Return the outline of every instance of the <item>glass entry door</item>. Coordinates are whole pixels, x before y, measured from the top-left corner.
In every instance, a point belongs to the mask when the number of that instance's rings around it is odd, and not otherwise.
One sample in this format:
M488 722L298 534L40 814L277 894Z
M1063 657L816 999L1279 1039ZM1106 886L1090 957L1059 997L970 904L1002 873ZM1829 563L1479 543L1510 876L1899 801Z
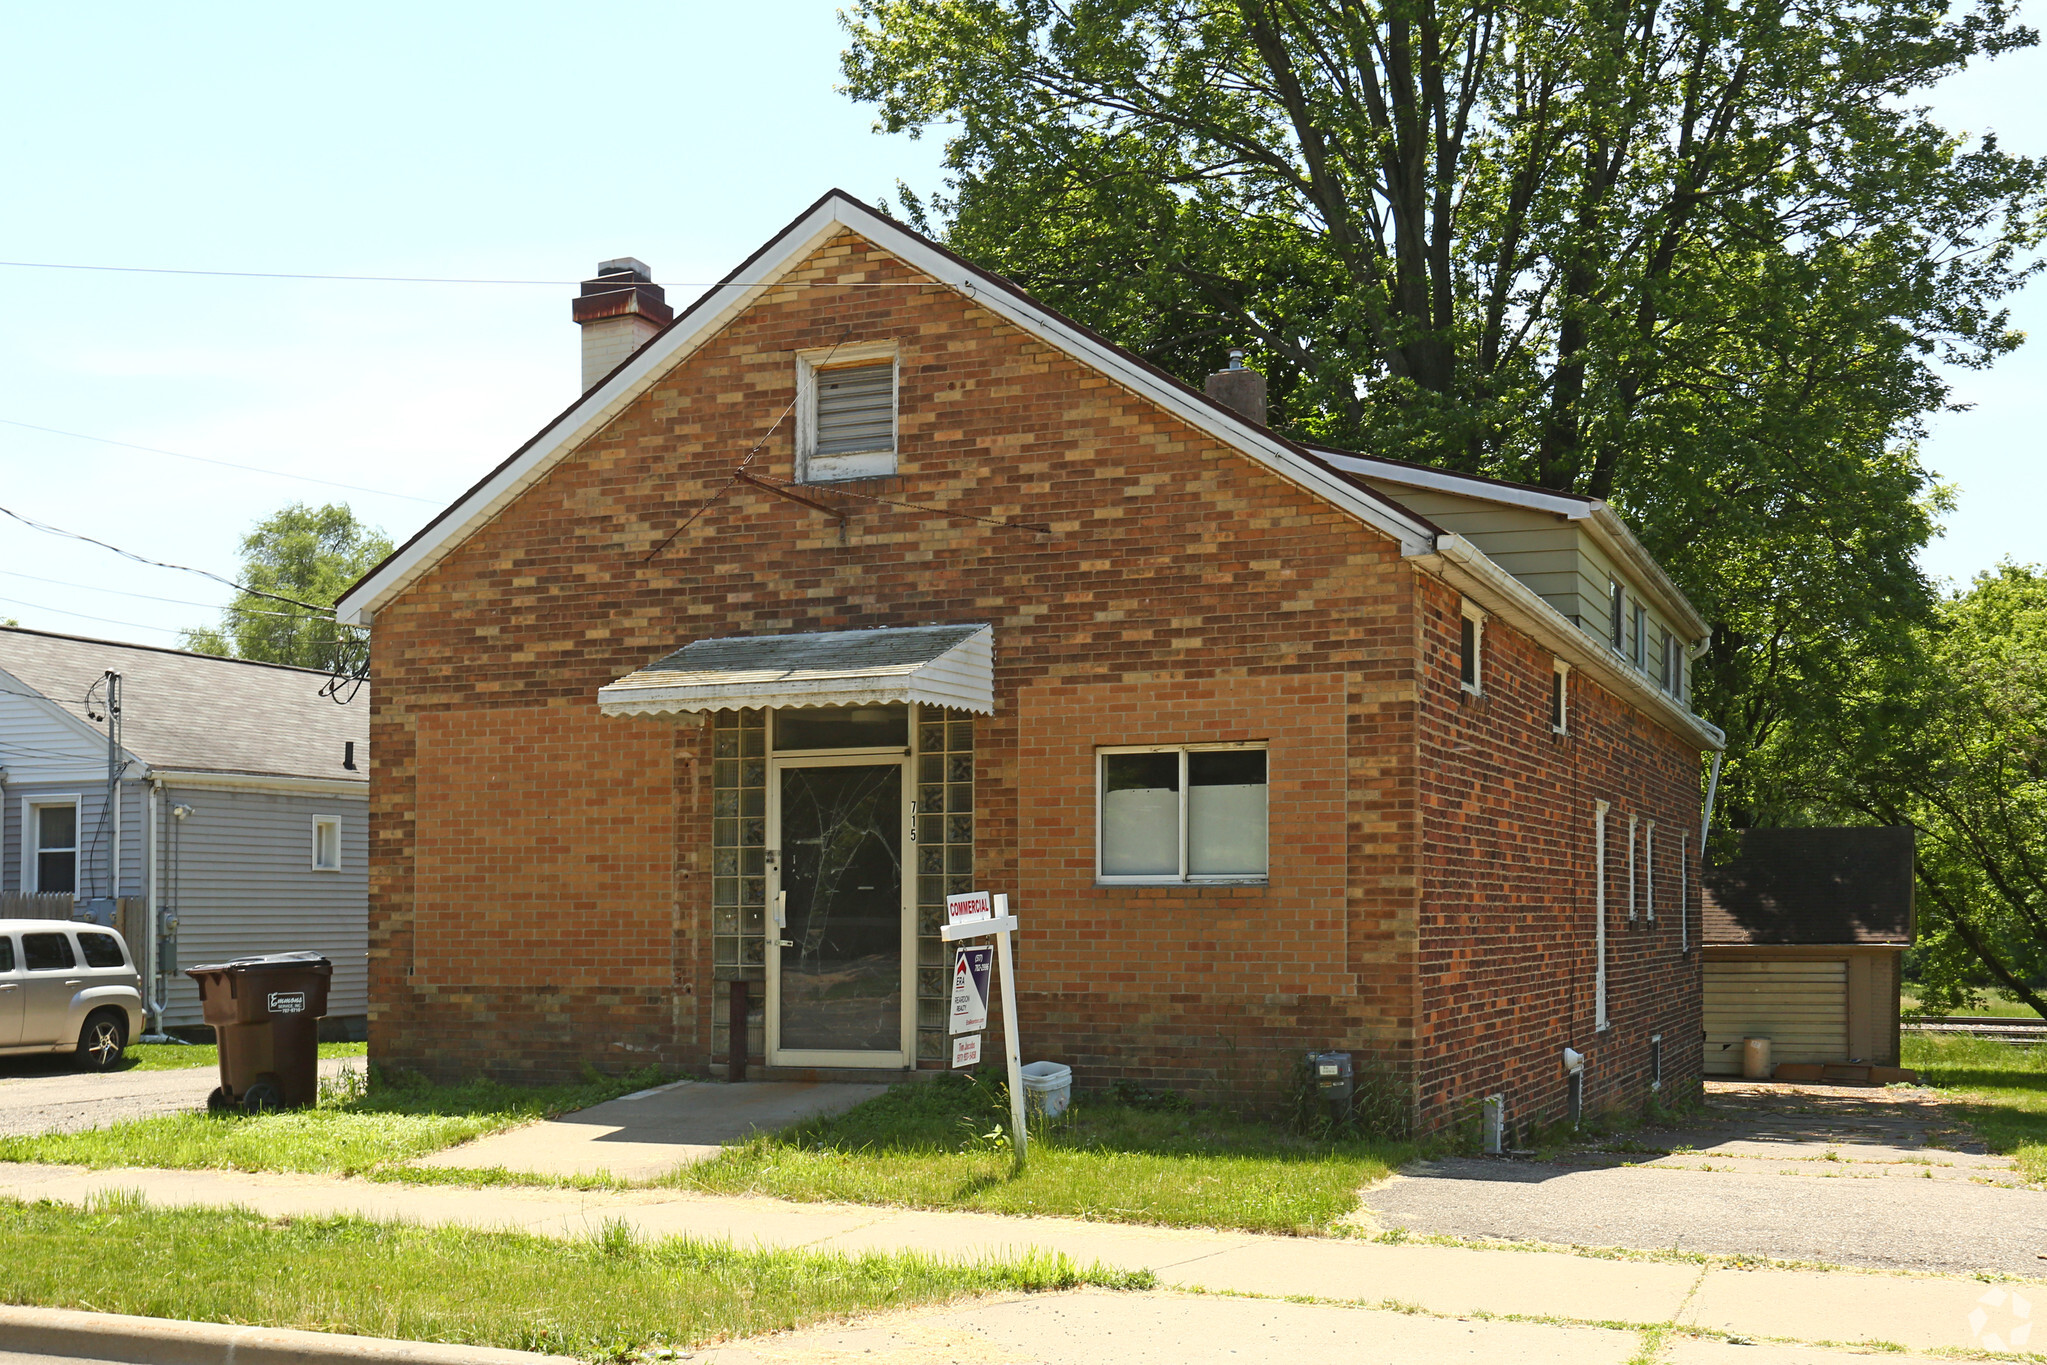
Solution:
M849 756L841 758L794 758L775 762L777 884L769 935L769 1049L777 1065L908 1066L907 952L912 924L905 909L903 855L907 819L902 761Z

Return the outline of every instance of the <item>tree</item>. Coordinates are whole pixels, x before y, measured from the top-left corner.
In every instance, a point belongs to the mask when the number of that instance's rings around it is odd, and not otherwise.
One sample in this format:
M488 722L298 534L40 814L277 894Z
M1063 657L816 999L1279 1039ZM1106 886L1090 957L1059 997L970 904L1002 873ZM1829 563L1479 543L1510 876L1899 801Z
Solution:
M1946 401L1938 364L1984 365L2019 342L1998 302L2033 271L2047 180L2041 164L1940 129L1912 97L1968 62L2035 41L2002 0L1812 0L1801 6L1655 0L861 0L848 19L847 88L894 130L946 129L949 184L927 197L899 189L913 222L1193 383L1237 343L1270 375L1275 427L1308 439L1611 499L1717 629L1699 686L1700 707L1731 731L1724 799L1740 820L1769 780L1748 760L1842 683L1846 642L1907 628L1933 601L1914 561L1942 500L1912 447L1922 418Z
M1907 650L1870 653L1859 661L1856 683L1844 693L1838 727L1801 736L1779 757L1782 768L1800 775L1790 787L1814 815L1911 826L1918 831L1919 963L1923 1003L1943 1011L1967 1005L1987 984L2047 1015L2047 573L2006 563L1939 607L1932 622L1914 631Z
M221 626L186 629L180 636L183 647L196 652L336 671L351 671L363 652L362 632L335 622L330 607L342 592L392 551L392 543L380 530L362 525L346 504L311 507L295 502L262 522L242 539L239 583L255 592L240 592L224 612ZM330 609L325 611L294 605L280 598Z

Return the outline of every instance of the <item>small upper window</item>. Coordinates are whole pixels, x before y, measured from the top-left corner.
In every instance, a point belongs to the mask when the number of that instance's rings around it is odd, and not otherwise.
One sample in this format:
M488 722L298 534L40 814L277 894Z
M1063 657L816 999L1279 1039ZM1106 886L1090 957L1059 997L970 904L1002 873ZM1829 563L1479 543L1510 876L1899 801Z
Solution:
M799 361L799 418L800 480L816 483L891 475L896 472L897 367L893 354L858 356L858 348L847 348L856 354L830 353Z
M1460 640L1460 682L1465 691L1476 694L1481 692L1481 659L1483 624L1483 614L1467 604L1461 617Z
M35 853L34 891L45 893L76 893L78 809L75 803L32 806Z
M1099 875L1106 881L1261 881L1267 874L1267 752L1262 748L1168 748L1104 751L1100 754Z
M313 850L313 866L315 870L338 870L341 865L340 834L340 823L338 819L317 819L314 823Z
M1553 667L1550 702L1550 725L1553 732L1561 734L1567 732L1567 713L1568 691L1567 682L1569 665L1561 660L1556 660Z
M1624 651L1624 617L1623 590L1618 580L1608 580L1609 634L1612 647L1616 652Z
M1633 639L1632 660L1636 669L1646 671L1646 650L1648 623L1645 607L1638 602L1633 607Z
M119 941L111 934L100 932L80 931L78 936L80 946L88 968L119 968L127 965Z

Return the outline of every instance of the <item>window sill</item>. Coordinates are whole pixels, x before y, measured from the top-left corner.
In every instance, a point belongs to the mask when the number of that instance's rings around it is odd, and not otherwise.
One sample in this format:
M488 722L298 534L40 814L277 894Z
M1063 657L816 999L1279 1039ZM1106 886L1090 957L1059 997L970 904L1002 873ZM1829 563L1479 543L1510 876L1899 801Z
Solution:
M1240 887L1266 887L1271 883L1268 876L1247 877L1158 878L1121 878L1113 879L1097 878L1094 884L1098 889L1139 888L1163 888L1192 889Z

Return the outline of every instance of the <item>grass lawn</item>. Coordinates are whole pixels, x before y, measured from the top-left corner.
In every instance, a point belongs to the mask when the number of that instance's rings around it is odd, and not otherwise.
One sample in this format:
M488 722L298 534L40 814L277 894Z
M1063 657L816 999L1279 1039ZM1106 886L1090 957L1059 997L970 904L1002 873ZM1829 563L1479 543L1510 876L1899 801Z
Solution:
M0 1161L71 1163L98 1167L129 1166L366 1174L493 1131L611 1099L668 1079L656 1068L617 1077L592 1076L581 1084L523 1088L480 1079L455 1086L435 1086L418 1078L377 1073L365 1084L327 1086L319 1108L253 1116L189 1113L133 1120L83 1132L0 1138Z
M1360 1190L1415 1154L1411 1144L1371 1140L1315 1141L1214 1111L1079 1097L1062 1120L1031 1139L1026 1172L1014 1178L1007 1144L985 1137L1002 1118L993 1088L950 1074L928 1082L906 1083L843 1114L811 1120L776 1135L764 1136L669 1178L667 1183L711 1191L811 1201L825 1200L1303 1234L1325 1232L1358 1206Z
M269 1219L239 1210L151 1209L132 1197L102 1200L82 1212L74 1206L0 1202L0 1243L10 1250L0 1268L0 1301L101 1312L293 1328L551 1352L609 1361L652 1349L691 1349L709 1341L985 1291L1041 1291L1080 1286L1149 1287L1149 1274L1078 1268L1061 1256L1045 1255L970 1264L899 1253L854 1256L793 1250L747 1250L680 1239L640 1244L621 1225L583 1241L382 1223L355 1218Z
M1946 1092L1949 1107L1965 1119L1995 1153L2013 1155L2029 1181L2047 1183L2047 1046L2022 1046L1960 1036L1907 1034L1903 1041L1903 1065L1918 1071L1926 1082Z
M183 1069L198 1067L218 1068L218 1049L212 1045L161 1044L130 1043L125 1054L129 1062L123 1071L149 1071ZM367 1044L362 1042L319 1043L318 1054L320 1059L366 1056Z
M1993 994L1988 996L1978 1005L1961 1012L1965 1016L2033 1019L2040 1017L2031 1007ZM1920 1008L1920 1001L1907 990L1901 994L1901 1009L1908 1015Z

